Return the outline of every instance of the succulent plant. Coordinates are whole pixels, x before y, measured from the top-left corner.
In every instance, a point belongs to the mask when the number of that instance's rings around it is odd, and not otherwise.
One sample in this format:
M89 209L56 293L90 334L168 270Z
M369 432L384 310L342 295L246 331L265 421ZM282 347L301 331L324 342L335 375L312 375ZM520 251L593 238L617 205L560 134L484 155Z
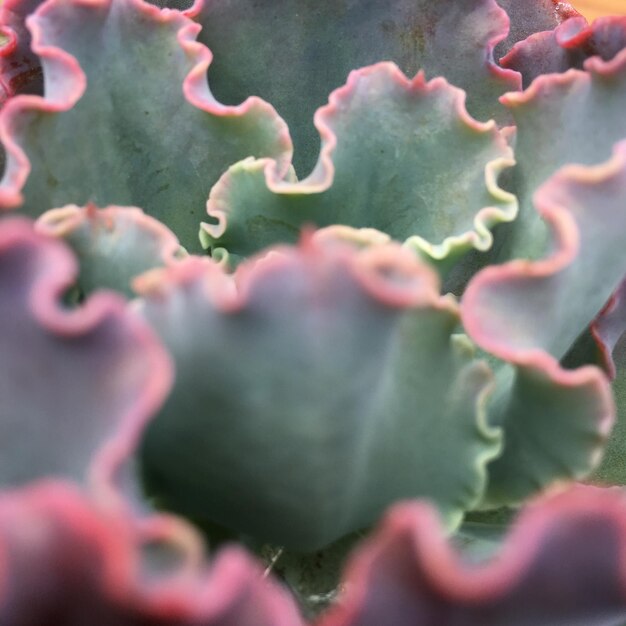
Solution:
M590 25L569 4L547 0L266 1L214 0L149 4L143 0L5 0L0 9L4 45L0 49L0 135L4 162L0 190L0 396L0 484L0 624L141 624L193 626L337 626L482 625L619 626L626 623L626 412L626 18L603 18Z

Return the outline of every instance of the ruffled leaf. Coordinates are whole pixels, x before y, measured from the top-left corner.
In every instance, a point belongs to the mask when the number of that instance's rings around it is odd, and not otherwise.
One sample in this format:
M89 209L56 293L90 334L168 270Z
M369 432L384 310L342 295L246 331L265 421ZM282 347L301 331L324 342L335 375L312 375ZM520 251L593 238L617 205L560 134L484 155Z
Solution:
M568 162L601 163L614 140L626 134L623 112L626 101L626 50L608 63L596 57L586 62L587 72L572 70L565 74L540 77L524 94L506 96L519 124L516 147L517 164L513 171L513 184L520 201L520 212L514 226L504 225L498 251L501 260L520 257L540 260L519 260L481 271L469 285L463 303L465 329L482 348L517 365L516 382L529 367L547 370L562 401L559 419L529 409L548 405L528 404L524 398L514 404L519 408L513 421L507 408L511 403L502 390L492 404L492 420L506 429L504 455L490 466L490 488L486 501L495 504L517 501L545 483L545 479L554 472L564 475L566 468L576 467L571 476L582 477L596 465L614 410L608 397L607 384L599 370L585 368L564 374L554 359L562 359L583 330L587 328L626 273L626 260L623 245L625 223L623 207L626 196L626 144L620 144L608 162L593 167L569 166L556 175L535 194L538 186L553 170ZM577 424L573 431L579 433L578 444L564 446L561 431L567 424ZM546 448L544 442L558 440L560 445ZM577 417L566 422L566 411L572 411ZM530 202L534 193L538 210ZM578 395L568 392L571 387L578 389Z
M488 249L492 241L490 230L496 223L513 220L517 209L516 199L496 186L499 172L513 163L511 150L493 122L483 125L470 118L464 107L464 93L439 78L427 83L421 73L409 81L393 64L385 63L353 72L346 85L331 95L329 104L316 112L316 121L323 138L322 152L317 166L309 178L297 183L279 179L277 165L269 160L248 160L233 166L213 189L207 207L208 215L218 223L202 225L204 245L224 248L238 256L247 256L275 243L295 240L303 225L311 223L321 227L336 224L378 229L401 241L411 237L410 244L427 257L449 263L470 248Z
M200 27L177 11L164 12L139 0L101 0L91 3L50 1L28 19L33 33L33 48L43 62L46 97L17 97L6 104L0 119L0 132L8 153L7 169L0 188L0 203L11 206L23 203L23 211L37 216L46 209L71 203L84 204L92 201L103 207L110 204L139 206L172 228L185 246L196 249L200 215L212 184L230 164L251 155L275 157L281 163L290 157L290 141L284 124L269 105L253 97L237 107L225 107L216 102L208 89L205 73L211 58L209 51L194 40Z
M5 0L0 6L0 27L7 41L0 49L0 82L3 92L0 96L0 102L9 97L21 94L43 95L43 74L40 60L31 47L31 34L26 24L26 20L45 0ZM202 0L195 2L191 0L163 0L152 4L182 10L186 16L193 17L199 11Z
M626 256L623 243L626 235L626 141L617 145L610 160L595 167L569 166L564 168L539 189L535 196L537 213L553 231L552 254L538 261L516 261L483 270L471 282L464 296L465 320L466 328L479 344L489 350L493 345L506 343L513 349L523 351L538 349L545 350L558 359L564 355L580 333L593 319L626 273ZM537 324L537 315L542 311L550 311L550 315L543 315L541 324Z
M463 300L463 317L466 330L481 347L516 366L516 373L501 372L500 379L511 379L510 391L502 384L491 408L492 420L506 429L504 454L490 466L488 503L495 504L517 501L548 482L548 477L582 477L595 466L608 433L614 412L606 379L598 368L588 367L566 372L557 363L594 316L599 303L605 302L626 271L623 241L626 230L626 143L620 143L608 163L593 167L571 166L564 168L539 190L535 196L538 211L553 229L554 241L552 255L539 261L515 261L481 271L469 285ZM540 370L545 381L539 384L536 378ZM558 445L546 446L548 441L559 441Z
M483 408L491 377L485 363L474 361L466 339L451 337L458 322L456 303L438 295L436 276L410 252L391 244L354 249L359 246L332 230L314 241L308 239L297 249L282 249L237 270L233 280L207 261L192 259L143 278L144 315L155 327L176 359L176 387L145 436L142 454L146 484L162 505L199 520L204 518L296 550L314 550L351 531L370 524L390 502L405 496L427 496L437 503L449 528L459 523L463 511L477 502L484 487L484 464L498 452L500 437L483 423Z
M622 493L580 488L535 505L522 514L499 554L487 565L471 566L464 562L446 543L438 521L428 506L410 503L398 505L388 514L377 533L352 559L345 574L346 594L341 606L320 622L322 626L378 626L383 623L398 626L537 626L618 626L626 620L625 578L623 555L626 548L626 505Z
M623 196L623 178L617 171L622 156L616 155L605 164L587 172L575 167L551 184L547 182L562 166L573 163L595 165L608 159L615 140L626 135L626 118L622 115L626 101L626 49L608 63L597 57L585 61L586 71L571 70L564 74L539 77L523 94L508 94L504 100L512 109L518 123L515 152L517 163L513 169L509 188L515 192L519 201L519 212L514 224L503 224L489 260L499 263L513 259L530 259L506 265L501 274L498 268L487 269L475 283L475 294L479 291L496 306L486 314L492 325L499 316L501 321L491 330L501 336L505 333L505 326L514 325L513 343L544 348L557 358L562 358L599 312L622 278L620 221L623 212L616 199ZM476 286L489 283L492 276L500 276L495 281L501 285L511 277L500 299L490 287L484 288ZM537 324L536 313L548 303L559 313ZM534 289L535 303L526 302L527 288ZM535 193L543 197L536 211L533 201ZM592 240L591 232L607 237L606 241ZM522 305L519 309L504 301L509 297ZM513 317L506 320L500 315L507 307ZM569 185L563 182L563 176L573 178ZM537 192L542 183L546 183L545 191ZM552 293L552 279L558 283ZM580 189L581 198L574 197ZM579 245L579 226L582 232Z
M504 342L493 347L493 354L511 363L513 367L501 367L496 374L496 391L488 407L489 422L503 430L504 446L501 455L488 465L488 486L480 508L491 508L518 504L555 483L583 479L598 465L614 421L615 411L609 383L601 370L592 366L582 367L572 371L563 369L546 353L539 351L527 352L514 350Z
M0 94L0 105L7 99L17 94L41 94L43 90L43 78L42 69L38 59L31 49L31 35L26 27L25 20L41 4L42 0L5 0L0 6L0 27L7 40L0 48L0 82L2 90Z
M128 207L110 207L99 209L92 205L84 208L71 205L44 213L35 224L38 231L63 240L69 245L77 257L80 268L78 284L83 294L99 288L110 288L132 295L131 283L135 277L151 269L170 265L186 255L174 234L161 223L145 214L141 209Z
M607 63L596 56L585 62L586 71L572 70L563 74L553 74L540 77L524 92L507 94L502 101L512 110L517 126L515 149L516 166L512 170L510 188L519 199L519 213L515 223L500 229L498 253L493 260L500 262L514 258L541 258L549 247L550 231L533 207L533 196L539 187L563 166L569 164L594 165L608 160L615 143L626 136L626 118L623 114L626 104L626 49ZM594 315L579 327L579 332L590 322L606 301L606 297L597 303ZM614 284L609 286L610 291L615 288Z
M498 4L506 11L510 21L510 29L507 38L496 47L495 53L497 59L510 49L514 44L542 31L552 31L560 24L572 18L581 16L570 3L557 0L497 0Z
M206 574L197 567L168 578L153 578L150 571L144 571L141 540L125 519L104 514L82 498L78 493L62 483L43 483L24 490L0 495L0 547L3 557L3 584L0 593L0 622L7 625L28 624L87 624L97 626L224 626L299 626L301 621L291 600L272 581L262 578L260 569L238 548L228 548L218 554L210 571Z
M572 68L582 69L587 58L598 56L608 62L626 47L626 17L611 17L601 18L588 25L585 19L581 17L569 20L552 31L538 33L519 43L500 61L503 66L522 73L524 87L529 86L532 81L542 74L564 72Z
M48 475L66 476L82 483L88 476L100 489L112 488L116 473L134 450L146 422L162 403L170 387L172 374L168 357L145 323L129 312L122 300L113 294L97 293L81 307L72 311L62 309L60 298L76 276L76 263L63 245L35 233L27 221L11 220L1 224L0 234L0 343L3 347L0 353L0 422L3 435L0 459L0 477L3 485L18 485Z
M365 0L349 3L338 3L332 0L309 2L287 0L259 3L248 0L237 0L228 2L207 2L200 16L203 28L199 36L216 56L209 75L216 97L225 102L237 103L251 95L258 95L274 105L289 125L296 148L296 168L302 178L312 168L318 155L319 138L312 124L314 111L324 104L329 93L343 84L349 71L383 61L395 61L406 75L413 76L422 68L429 78L440 76L468 92L468 109L480 121L502 116L504 112L497 100L502 93L519 87L519 75L499 68L492 60L493 46L506 36L508 19L493 0L395 0L388 2Z

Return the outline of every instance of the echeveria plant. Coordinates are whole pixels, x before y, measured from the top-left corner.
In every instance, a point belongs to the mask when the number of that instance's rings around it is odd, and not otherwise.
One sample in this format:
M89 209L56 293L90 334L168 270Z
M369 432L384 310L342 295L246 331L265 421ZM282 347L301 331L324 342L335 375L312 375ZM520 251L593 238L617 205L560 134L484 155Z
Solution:
M550 0L200 0L159 6L135 0L4 0L0 12L4 41L0 54L2 176L0 193L0 376L0 625L50 624L228 626L400 626L624 626L626 618L626 425L626 261L626 18L606 18L589 25L570 5ZM220 550L207 561L204 544Z

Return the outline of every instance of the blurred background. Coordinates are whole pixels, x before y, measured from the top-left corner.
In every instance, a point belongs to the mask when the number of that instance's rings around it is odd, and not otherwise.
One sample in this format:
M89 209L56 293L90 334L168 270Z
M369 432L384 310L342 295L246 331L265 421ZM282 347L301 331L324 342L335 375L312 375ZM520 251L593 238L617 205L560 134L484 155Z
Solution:
M626 0L570 0L571 4L590 21L603 15L626 15Z

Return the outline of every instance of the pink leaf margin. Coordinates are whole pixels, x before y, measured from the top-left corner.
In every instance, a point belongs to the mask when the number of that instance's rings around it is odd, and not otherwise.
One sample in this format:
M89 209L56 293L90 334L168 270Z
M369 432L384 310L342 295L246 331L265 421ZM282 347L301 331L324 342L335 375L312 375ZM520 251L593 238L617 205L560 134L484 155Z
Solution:
M611 380L615 380L617 373L617 367L612 353L626 330L626 278L614 293L598 316L591 325L591 333L600 351L603 364Z
M567 20L559 25L552 31L545 31L533 34L525 40L519 42L500 60L501 66L513 69L531 65L533 61L540 64L537 69L543 74L562 71L579 64L583 65L587 58L596 58L605 63L613 59L626 45L626 16L609 16L596 19L592 24L588 24L584 17L578 16ZM553 67L541 67L542 63L552 63Z
M573 370L564 370L557 360L542 349L518 346L507 331L499 324L495 324L482 305L483 294L496 290L498 284L507 285L518 280L535 279L540 281L552 278L572 263L579 253L579 238L578 229L567 208L552 201L552 188L570 180L591 184L602 182L626 169L626 140L616 145L611 160L596 166L569 165L562 168L535 193L534 202L538 212L552 230L555 242L554 250L548 257L536 261L514 260L499 266L488 267L477 274L469 284L462 300L461 310L464 327L470 336L479 346L503 360L516 365L546 372L556 383L565 387L574 387L588 384L595 389L603 404L601 431L608 434L614 420L615 408L607 378L598 367L586 366ZM614 60L609 62L591 59L605 69L614 66ZM551 80L539 78L527 92L540 88L537 83ZM567 75L559 75L557 80L569 80ZM518 98L527 99L527 93ZM626 62L626 54L621 57ZM570 71L580 75L575 69Z
M481 623L468 615L466 623L459 614L463 606L472 609L488 608L498 602L505 602L531 570L551 536L559 536L559 529L570 520L579 521L584 529L587 521L594 520L611 526L616 532L615 549L617 553L618 571L608 574L623 592L619 603L626 616L626 506L626 498L617 490L578 485L563 493L543 497L523 510L496 556L485 564L471 565L451 545L443 530L436 512L428 503L410 501L398 503L387 512L377 531L358 548L348 563L343 578L347 592L340 606L331 610L317 622L315 626L345 626L375 624L367 619L369 599L384 606L384 598L378 594L374 578L381 579L377 572L380 561L393 559L389 568L400 576L408 576L403 564L392 562L399 544L419 575L414 582L421 595L432 595L433 600L450 607L459 623L476 624ZM585 571L567 572L570 577L584 579ZM493 621L498 624L507 622Z
M320 134L321 146L319 158L312 172L304 180L293 182L285 178L285 171L281 163L273 159L252 160L258 168L263 170L266 186L274 194L314 194L324 192L332 186L335 174L335 168L333 155L337 147L338 139L334 129L335 120L348 105L358 87L359 82L374 74L384 74L405 93L417 96L430 96L445 92L452 92L454 101L454 113L462 126L478 133L491 135L495 145L501 149L503 156L488 163L485 168L485 181L488 191L508 203L509 208L483 207L474 218L475 230L462 235L448 238L439 246L433 246L417 237L411 238L415 246L427 248L436 258L447 256L452 246L469 243L485 250L492 242L488 227L495 222L512 220L518 211L513 197L497 186L498 174L515 164L512 151L507 140L507 132L500 131L495 121L481 122L471 116L465 107L466 93L461 89L453 86L444 77L437 77L427 81L424 71L419 72L412 78L408 78L393 62L383 62L355 70L349 74L346 84L330 93L328 104L319 108L314 115L314 124ZM202 223L201 229L214 239L219 239L227 230L229 209L223 198L228 191L230 180L227 171L212 189L206 207L207 214L217 223Z
M41 60L44 70L44 96L18 95L8 100L0 112L0 140L4 146L7 154L5 173L0 184L0 208L11 209L20 206L24 201L22 191L31 169L30 162L18 139L29 113L60 113L70 110L82 96L87 86L87 79L76 58L58 47L45 45L45 33L41 21L59 5L63 4L62 0L48 0L26 19L26 23L32 34L32 50ZM190 20L187 15L195 16L202 6L203 0L197 0L186 15L176 10L162 9L141 0L124 0L127 6L156 23L168 25L177 31L178 43L195 65L183 81L182 90L187 101L195 107L217 117L241 117L256 109L268 115L274 120L278 142L281 146L281 157L277 160L279 170L286 174L293 150L288 128L272 106L258 97L252 96L237 106L223 105L216 101L210 91L206 78L206 73L212 61L212 53L206 47L195 40L202 26ZM107 7L120 0L71 0L72 5L89 7ZM41 207L43 211L53 207Z
M109 225L113 227L118 219L133 223L138 230L158 243L159 257L165 267L177 262L181 249L181 245L174 233L162 223L146 214L141 208L112 205L98 209L93 203L83 207L68 205L47 211L35 221L35 229L42 234L59 239L64 239L85 225Z
M44 250L46 263L30 294L30 308L41 326L55 335L68 338L78 338L89 333L107 321L122 324L129 329L143 353L152 365L152 375L146 378L144 389L137 390L137 396L127 414L120 416L121 427L103 444L93 460L87 479L92 486L97 497L113 506L122 506L123 499L116 485L116 477L122 466L138 445L143 429L165 400L173 382L173 367L169 356L149 326L128 308L126 301L116 294L109 292L99 292L90 297L82 307L72 310L62 309L59 304L62 295L73 284L78 272L77 262L64 245L35 231L31 222L24 218L11 218L2 223L0 231L0 251L9 250L15 246L27 246Z
M195 567L177 571L172 575L157 579L146 578L143 568L141 549L148 538L138 535L125 518L107 513L88 500L74 487L63 482L43 481L20 490L0 493L0 616L3 611L12 570L19 567L20 550L11 550L10 539L19 538L23 531L28 534L28 524L12 524L12 520L42 520L60 528L68 544L66 548L70 563L81 566L94 574L96 589L90 590L107 602L112 610L129 616L129 624L139 617L155 623L170 619L172 623L207 626L220 624L234 614L254 615L259 624L270 626L299 626L301 622L294 604L286 592L272 581L263 578L262 570L240 547L226 547L219 552L209 570L199 558ZM41 551L41 565L45 567L45 550L55 550L54 537L43 535L28 549ZM83 562L85 544L96 561ZM62 564L55 563L51 576L62 574ZM36 590L31 590L31 601L37 603ZM29 598L29 589L23 589L20 596ZM72 552L74 538L80 551Z
M622 50L609 60L605 60L598 56L590 57L584 61L583 70L575 69L570 69L563 73L557 74L545 74L537 77L527 89L523 91L506 93L499 100L507 107L512 109L529 103L545 94L549 93L557 85L566 88L578 82L589 85L595 80L605 80L610 81L626 69L626 50Z
M370 229L355 229L344 226L331 226L320 230L304 230L297 246L275 246L241 263L233 274L227 274L221 264L208 258L188 257L169 267L152 270L136 278L133 285L140 297L167 297L168 292L182 285L204 280L207 296L219 311L233 314L245 309L251 291L258 280L294 263L307 262L313 275L321 264L320 250L329 249L334 260L341 259L350 270L357 283L377 302L391 308L431 307L452 312L458 316L458 306L452 297L439 295L439 278L434 269L419 260L413 252L397 243L391 242L377 231Z
M12 217L3 221L0 230L0 253L24 245L43 251L42 270L29 295L31 309L39 324L54 335L66 338L77 339L112 321L125 326L135 339L137 347L150 364L151 371L127 412L119 417L119 427L98 447L85 476L86 497L103 512L125 519L144 541L162 542L179 555L180 564L176 571L180 573L192 571L202 561L202 542L193 529L183 520L168 514L148 512L127 494L122 485L122 474L138 447L145 428L163 404L173 384L174 374L172 360L151 328L132 310L124 299L116 293L100 291L90 296L82 307L74 310L62 309L59 303L64 292L72 286L78 273L78 263L64 244L36 230L32 222L26 218Z

